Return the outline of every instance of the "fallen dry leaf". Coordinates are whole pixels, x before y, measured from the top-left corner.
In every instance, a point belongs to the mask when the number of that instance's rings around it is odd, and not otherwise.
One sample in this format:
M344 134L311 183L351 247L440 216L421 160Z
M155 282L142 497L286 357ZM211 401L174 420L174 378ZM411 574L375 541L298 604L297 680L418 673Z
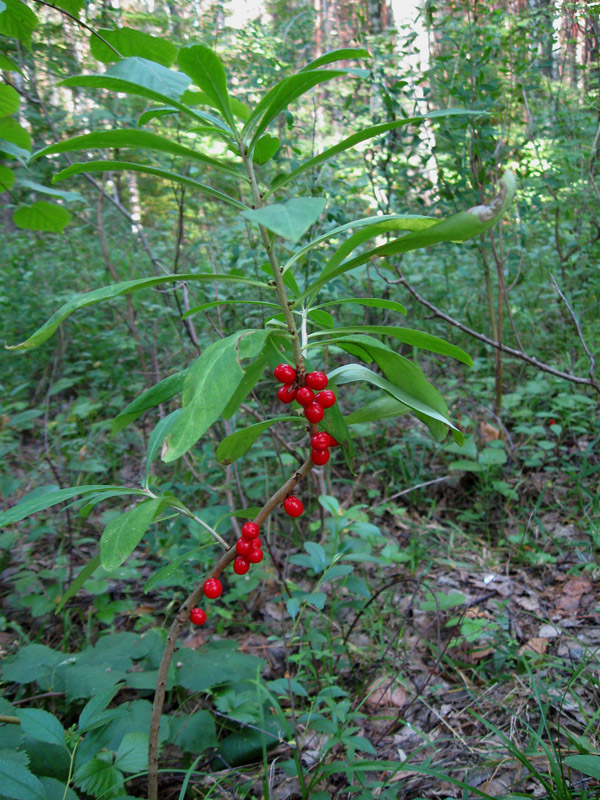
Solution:
M526 652L533 652L541 655L545 653L548 645L548 638L544 637L533 637L519 648L519 656Z
M568 580L562 587L561 593L556 601L555 608L557 612L570 613L578 610L581 599L583 595L591 591L592 586L589 580L582 576L578 576Z
M394 678L386 677L381 677L374 680L367 689L367 704L376 707L387 707L394 706L399 708L405 705L407 701L407 695L403 688L398 685Z

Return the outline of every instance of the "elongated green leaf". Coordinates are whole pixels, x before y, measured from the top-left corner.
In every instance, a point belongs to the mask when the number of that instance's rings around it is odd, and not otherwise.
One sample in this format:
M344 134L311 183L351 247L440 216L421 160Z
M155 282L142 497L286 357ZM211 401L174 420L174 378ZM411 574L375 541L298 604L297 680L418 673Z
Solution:
M103 39L115 48L124 58L138 56L160 64L168 68L174 61L177 55L177 47L166 39L155 37L141 31L124 27L113 29L100 28L96 31L102 38L95 35L90 36L90 49L93 56L99 61L106 63L118 60L119 56L104 43Z
M9 168L1 164L0 165L0 193L11 188L15 181L15 175L13 171Z
M83 75L75 76L64 80L59 85L70 87L95 88L106 89L139 96L162 103L176 103L179 109L179 100L189 85L190 81L186 75L166 68L148 59L137 57L131 57L122 60L113 65L102 74ZM193 116L193 111L182 104L180 110L186 111Z
M47 800L45 789L40 782L38 778L33 775L28 768L12 760L4 758L0 758L0 784L2 788L2 796L14 800Z
M596 779L600 779L600 756L587 754L585 755L577 755L567 756L564 760L567 766L584 774L592 777Z
M76 594L90 576L91 577L96 570L100 565L100 555L99 550L80 571L77 576L72 582L61 598L55 611L56 615L60 612L68 600Z
M179 49L178 62L180 67L208 97L211 104L219 110L233 129L235 125L227 85L226 73L221 61L215 52L202 45L193 45Z
M0 117L8 116L18 111L20 104L20 97L16 90L9 85L0 85Z
M280 141L278 137L265 134L256 142L252 152L252 160L257 164L261 166L268 162L275 154L279 149L280 145Z
M356 59L371 58L371 54L365 48L342 48L327 52L312 61L300 70L300 73L314 70L327 64L342 60Z
M22 43L29 49L31 45L31 35L33 31L38 25L38 19L34 12L25 4L18 0L3 0L5 8L0 14L0 34L8 37L15 38Z
M228 163L219 161L182 145L168 138L146 131L133 128L104 131L100 131L71 138L42 149L33 154L32 158L37 159L42 156L82 150L88 150L92 148L121 148L125 147L147 149L168 153L198 161L220 171L234 176L239 179L244 179L238 167Z
M372 333L389 336L407 344L439 354L450 356L472 367L474 362L467 353L457 346L451 344L438 337L417 330L394 326L363 325L365 326L350 326L322 331L316 331L309 335L310 340L322 336L335 337L355 333L367 334Z
M70 220L72 216L67 210L60 206L46 201L39 201L31 205L22 206L15 211L13 215L13 222L20 228L31 230L48 232L61 233Z
M256 126L251 145L257 141L277 115L296 99L319 84L347 74L347 70L316 70L300 73L283 79L270 90L255 108L248 119L243 130L246 135Z
M369 402L345 417L347 425L361 424L387 418L391 418L405 414L412 410L405 405L389 395L385 395Z
M20 720L23 732L32 738L42 741L65 747L65 730L57 718L48 712L44 710L32 708L30 709L24 708L18 710L17 714Z
M381 308L394 311L406 315L407 313L405 306L395 301L375 298L350 297L352 298L342 298L321 304L312 309L320 309L343 304L357 304L363 306Z
M148 442L145 470L145 485L148 486L149 482L151 466L158 453L164 440L171 430L178 417L183 413L183 409L177 409L159 421L153 430Z
M345 420L339 408L337 403L328 410L321 425L340 445L347 465L351 473L355 475L355 451L351 435ZM333 383L330 389L335 390Z
M289 416L280 416L261 422L250 425L231 434L221 441L217 448L216 455L219 462L225 465L229 464L241 457L247 452L262 433L276 423L288 421L295 422L303 422L302 418Z
M261 306L274 309L280 309L279 304L266 301L249 300L235 300L227 299L207 302L192 308L182 314L182 319L209 309L224 305L250 305Z
M122 487L106 485L88 485L41 493L39 489L31 493L34 496L25 495L17 505L10 509L0 513L0 528L13 523L18 522L33 514L51 507L78 495L84 496L91 493L123 489ZM137 489L132 491L137 494Z
M113 421L111 427L112 434L117 433L148 410L168 401L183 390L183 384L187 371L185 370L168 377L146 390L117 415Z
M161 498L153 498L137 505L132 509L110 521L105 528L100 541L100 556L102 567L108 571L116 570L130 556L141 540L164 502Z
M85 198L79 192L74 192L64 191L45 186L36 182L20 178L17 182L19 186L30 189L36 192L61 198L67 202L85 202Z
M338 368L328 375L330 382L339 385L352 382L363 381L371 384L381 389L404 404L428 417L441 422L451 428L457 429L446 417L427 404L419 400L403 389L396 386L386 379L378 375L362 365L350 364Z
M227 420L235 413L262 376L269 360L264 354L257 358L245 369L244 374L222 413L223 418Z
M157 276L150 278L143 278L119 283L104 287L76 296L60 308L50 319L25 341L17 345L7 346L7 349L28 349L37 346L47 340L57 329L61 322L78 309L139 290L167 283L174 283L182 281L221 281L245 284L266 289L270 288L265 283L232 275L216 275L212 273L182 273L183 274Z
M318 218L324 209L326 202L325 198L292 198L284 203L273 204L259 209L242 211L242 215L256 225L261 225L271 231L284 238L295 242L303 235Z
M184 382L183 395L184 413L177 418L167 440L168 446L162 460L169 463L187 452L221 415L244 375L237 356L238 341L245 331L241 331L211 344L194 363L189 369Z
M304 162L287 175L279 177L273 187L265 192L264 198L288 184L304 173L313 169L320 164L362 142L376 137L389 131L410 125L417 125L428 119L458 115L472 115L481 112L457 109L450 109L431 112L425 115L412 117L368 127L342 140L337 144Z
M60 181L77 174L94 172L123 171L133 171L145 174L154 175L176 183L190 187L201 193L222 201L242 210L248 208L243 203L216 189L179 173L145 164L140 163L105 160L96 160L87 162L73 164L61 171L53 177L53 183Z
M477 206L467 211L461 212L431 226L424 230L415 232L366 252L342 263L331 271L327 265L316 282L309 287L299 300L316 292L326 282L359 266L375 258L398 254L444 242L461 242L482 234L502 218L513 199L516 187L515 175L507 170L499 181L500 191L490 204Z

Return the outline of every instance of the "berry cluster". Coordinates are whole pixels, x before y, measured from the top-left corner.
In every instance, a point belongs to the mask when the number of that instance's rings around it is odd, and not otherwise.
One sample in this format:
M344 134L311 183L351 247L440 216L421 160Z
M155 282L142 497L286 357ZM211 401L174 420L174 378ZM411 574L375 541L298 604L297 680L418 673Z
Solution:
M303 386L297 386L297 371L288 364L280 364L275 370L275 378L283 384L277 392L279 400L285 404L289 404L295 400L304 408L304 414L308 421L314 424L319 423L323 418L326 409L332 407L336 401L334 392L326 389L328 383L328 379L325 373L318 371L307 373Z

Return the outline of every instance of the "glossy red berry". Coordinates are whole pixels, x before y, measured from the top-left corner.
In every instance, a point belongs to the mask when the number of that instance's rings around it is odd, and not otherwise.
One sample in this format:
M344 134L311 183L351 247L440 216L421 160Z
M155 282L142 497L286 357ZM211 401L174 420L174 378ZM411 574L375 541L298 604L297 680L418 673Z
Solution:
M283 503L283 507L285 511L289 516L294 517L298 517L303 514L304 509L302 501L298 497L294 496L288 496Z
M315 397L315 401L319 404L326 409L332 407L336 401L336 397L333 391L329 390L325 390L318 393Z
M287 384L292 384L296 380L297 374L295 369L291 365L283 363L277 366L274 372L275 378L282 383Z
M305 385L314 390L319 391L325 389L328 384L328 379L325 373L319 371L307 373L305 380Z
M278 398L282 403L287 404L292 403L296 396L297 390L291 388L291 384L285 384L280 387L277 393Z
M333 437L330 434L329 436L329 446L332 447L339 447L340 445L338 441Z
M330 445L331 436L325 431L320 431L312 436L310 442L312 449L317 450L326 450Z
M322 466L329 461L330 455L328 450L317 450L313 449L311 452L311 458L314 464L318 466Z
M263 559L263 552L261 548L256 548L251 551L248 557L248 561L253 564L260 563Z
M251 558L254 551L252 550L248 557L240 556L236 557L233 563L233 569L236 574L241 575L246 574L249 570Z
M222 593L222 585L219 579L215 578L210 578L205 581L203 588L205 596L210 599L215 599L219 597Z
M304 409L304 414L308 421L312 423L316 423L320 422L324 418L324 407L315 401L309 405Z
M251 546L251 549L261 549L261 543L260 538L257 537L250 542Z
M260 530L259 525L253 522L246 522L242 527L241 531L243 539L250 540L254 539L259 536Z
M303 406L307 406L314 402L315 396L313 390L305 386L297 389L295 398L298 403Z
M252 548L252 541L242 538L240 538L236 543L236 552L238 556L247 557Z
M190 620L193 624L198 625L202 625L206 622L207 616L204 610L197 608L193 608L190 613Z

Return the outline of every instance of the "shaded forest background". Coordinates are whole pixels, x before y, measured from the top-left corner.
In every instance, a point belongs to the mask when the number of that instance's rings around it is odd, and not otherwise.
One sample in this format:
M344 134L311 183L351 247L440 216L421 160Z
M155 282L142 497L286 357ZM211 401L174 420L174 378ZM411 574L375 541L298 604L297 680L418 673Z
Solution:
M161 797L305 798L597 797L599 789L598 549L600 538L596 355L599 343L600 2L544 0L427 2L408 17L400 2L264 2L256 16L231 2L59 3L7 1L0 13L0 253L2 338L10 345L24 340L74 294L111 283L174 272L221 272L261 277L258 236L235 210L158 177L108 171L76 176L54 185L51 177L74 159L69 154L29 161L28 154L70 136L139 124L181 143L223 156L223 144L167 115L145 118L148 101L113 92L60 86L71 75L103 72L115 59L108 42L118 27L165 39L161 64L171 65L179 45L202 42L221 54L237 98L251 104L262 90L330 49L363 46L373 55L358 74L316 89L277 118L280 147L270 165L273 177L367 125L456 108L477 113L435 117L385 133L303 176L296 193L327 196L324 229L373 214L408 213L441 217L488 202L505 167L518 177L516 201L498 227L464 245L447 244L390 258L385 271L372 263L339 279L326 300L354 295L402 302L409 312L405 322L394 311L351 304L314 312L321 325L406 325L445 338L472 354L473 367L403 345L399 352L416 361L445 396L466 443L436 442L413 417L361 422L355 430L356 475L338 458L314 476L305 488L306 515L296 523L277 513L265 534L270 555L247 578L229 578L228 590L203 629L187 630L171 674L162 740ZM8 798L144 798L149 710L166 629L182 600L214 561L217 551L194 522L177 516L155 525L127 563L110 574L99 567L57 615L63 594L93 553L104 527L126 507L115 500L50 509L0 532L2 695L0 702L0 771ZM180 403L176 397L114 434L110 423L142 390L186 367L210 342L247 322L259 328L268 314L242 306L245 289L181 283L79 311L37 350L4 353L0 366L0 500L9 510L27 493L90 484L137 486L145 473L186 501L200 519L227 537L231 510L256 506L298 463L288 431L276 427L241 460L226 467L214 455L224 435L278 412L267 378L231 421L217 422L195 448L174 464L145 463L153 427ZM371 398L365 386L344 387L343 413L359 412ZM340 551L353 555L352 571L334 573ZM325 261L319 250L297 270L306 275ZM202 179L201 170L188 163L186 176ZM330 370L342 355L332 348Z

